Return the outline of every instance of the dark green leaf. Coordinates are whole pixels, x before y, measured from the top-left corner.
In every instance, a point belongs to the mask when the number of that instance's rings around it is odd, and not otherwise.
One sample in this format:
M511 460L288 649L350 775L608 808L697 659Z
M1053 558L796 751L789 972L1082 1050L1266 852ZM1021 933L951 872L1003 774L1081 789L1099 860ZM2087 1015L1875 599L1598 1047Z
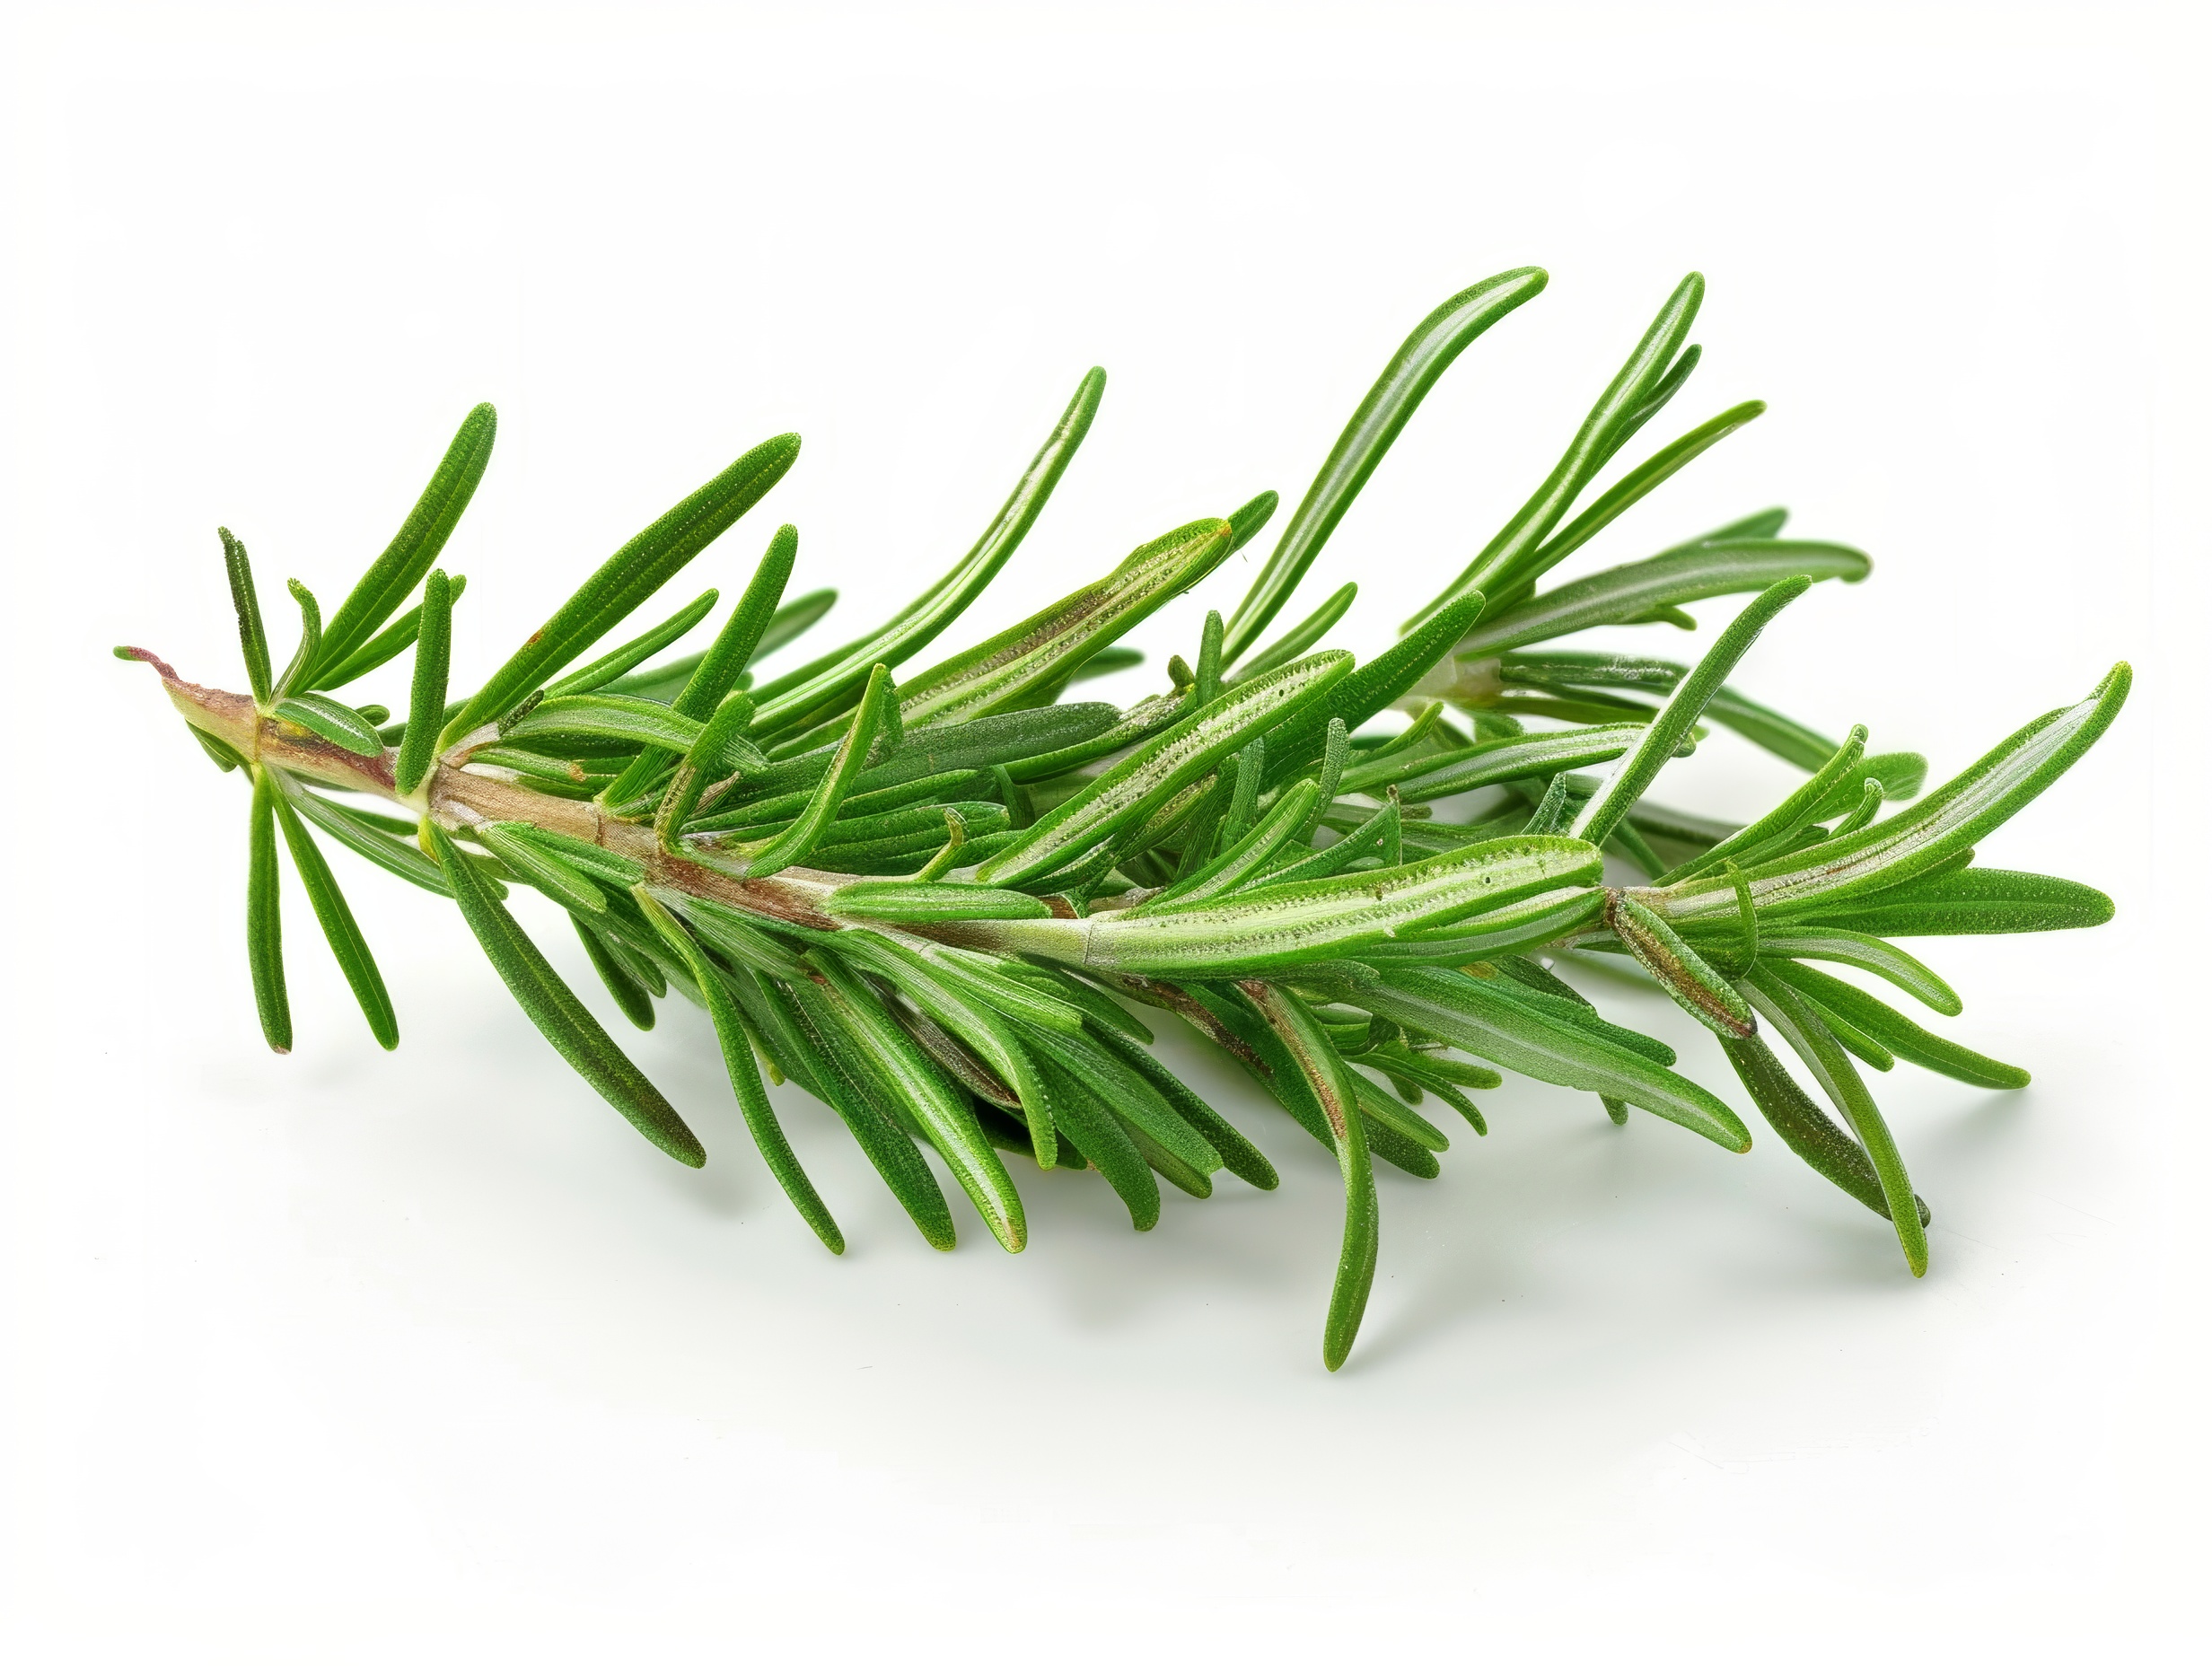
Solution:
M275 790L268 795L275 817L322 931L376 1040L387 1050L397 1048L399 1038L395 1012L375 961L324 857L297 818L287 794Z
M275 846L275 802L279 790L273 769L257 770L250 814L247 925L247 947L256 1004L263 1032L272 1050L282 1055L290 1052L293 1035L283 961L279 884Z

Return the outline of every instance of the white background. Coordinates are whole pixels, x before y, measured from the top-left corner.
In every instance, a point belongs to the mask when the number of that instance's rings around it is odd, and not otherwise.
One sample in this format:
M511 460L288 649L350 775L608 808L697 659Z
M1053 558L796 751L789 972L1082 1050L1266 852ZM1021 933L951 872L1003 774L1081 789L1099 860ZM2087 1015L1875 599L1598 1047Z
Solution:
M874 1658L1337 1658L1381 1646L1534 1658L2062 1658L2099 1646L2163 1660L2201 1640L2204 1094L2163 1056L2202 1031L2201 985L2166 937L2191 916L2202 836L2204 40L2181 6L321 7L8 8L5 524L13 799L4 1162L5 1632L33 1662ZM1915 1285L1880 1224L1764 1140L1738 1160L1646 1117L1616 1131L1586 1096L1515 1086L1429 1186L1386 1174L1382 1273L1358 1353L1336 1378L1316 1358L1339 1207L1327 1156L1211 1061L1168 1043L1282 1166L1280 1192L1181 1198L1140 1238L1094 1178L1032 1177L1029 1251L925 1250L830 1118L791 1099L795 1137L854 1244L824 1256L749 1153L701 1019L678 1005L635 1048L715 1153L697 1174L653 1153L549 1055L442 904L337 856L401 1009L402 1050L374 1049L293 894L294 1056L259 1043L241 952L244 803L110 643L145 643L198 680L237 680L214 525L247 539L276 617L287 574L335 600L390 534L468 405L498 403L498 454L446 561L470 576L456 675L488 668L604 552L758 438L802 430L798 469L684 580L736 585L777 519L802 527L802 583L839 585L838 636L880 618L965 549L1089 364L1114 378L1088 447L968 634L1019 617L1170 525L1305 481L1403 331L1453 290L1531 261L1553 282L1452 370L1328 549L1308 592L1362 582L1344 643L1373 652L1526 493L1681 273L1708 274L1705 365L1662 428L1759 394L1774 410L1607 534L1584 565L1630 558L1773 501L1876 557L1868 584L1821 587L1771 631L1738 681L1831 732L1856 721L1950 768L2131 657L2136 701L2099 751L1982 854L2109 888L2122 916L2095 934L1925 944L1970 1002L1952 1032L2038 1073L2008 1096L1901 1069L1877 1083L1936 1216L1933 1270ZM1660 794L1749 813L1791 776L1724 737ZM1264 546L1145 629L1156 662L1238 594ZM1636 995L1600 998L1681 1043L1689 1068L1735 1096L1717 1053Z

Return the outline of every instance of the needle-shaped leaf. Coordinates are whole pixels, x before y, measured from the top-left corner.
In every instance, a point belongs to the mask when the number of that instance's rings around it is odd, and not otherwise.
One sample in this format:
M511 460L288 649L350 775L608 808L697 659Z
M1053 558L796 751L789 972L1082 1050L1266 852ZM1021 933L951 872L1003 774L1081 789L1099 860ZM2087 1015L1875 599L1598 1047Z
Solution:
M1303 656L1329 632L1348 609L1358 594L1356 583L1348 583L1338 590L1312 614L1277 640L1256 652L1227 677L1230 682L1242 681Z
M1232 892L1263 872L1267 864L1304 823L1319 790L1314 782L1299 782L1287 790L1259 824L1232 846L1186 881L1179 880L1152 901L1195 901Z
M1835 789L1858 774L1867 732L1864 726L1855 726L1846 741L1816 773L1765 815L1713 845L1692 861L1660 877L1669 883L1712 872L1794 837L1817 819L1817 812Z
M1925 875L1900 885L1795 914L1794 922L1813 930L1838 925L1880 936L1953 935L2088 928L2108 923L2115 907L2105 894L2075 881L2045 875L1970 867L1957 872Z
M637 978L615 949L611 941L581 915L570 916L586 954L611 997L634 1027L649 1031L655 1026L656 1015L651 991Z
M2025 1087L2031 1079L2027 1070L1993 1059L1925 1030L1875 996L1816 969L1786 960L1761 961L1767 982L1780 981L1825 1011L1830 1011L1896 1057L1973 1085L2000 1090Z
M760 499L786 473L799 452L797 435L778 435L749 452L624 545L493 675L447 726L442 740L444 745L501 715L594 644Z
M1233 529L1227 521L1209 518L1177 529L1136 550L1108 576L1074 592L1006 630L900 685L900 720L909 726L955 724L991 714L1023 708L1061 686L1087 658L1207 575L1233 552ZM773 722L770 710L763 710L764 725Z
M1307 770L1324 748L1328 724L1335 719L1353 733L1413 688L1445 655L1481 614L1485 602L1479 593L1454 600L1380 654L1359 665L1318 701L1270 735L1269 788Z
M844 739L806 805L786 830L745 858L745 874L751 878L766 877L804 859L821 841L843 801L865 768L871 750L892 705L893 696L888 667L878 665L873 673Z
M246 548L225 528L217 528L224 547L226 569L244 662L254 699L259 706L267 706L272 697L274 688L268 645Z
M715 605L720 592L710 589L655 627L547 687L549 697L590 692L605 687L691 630Z
M1518 599L1532 586L1534 579L1586 544L1596 534L1703 452L1761 416L1767 408L1764 401L1751 400L1729 408L1666 446L1628 473L1524 560L1510 596L1499 595L1500 601Z
M1740 994L1659 916L1624 892L1609 890L1605 920L1619 939L1677 1003L1697 1021L1722 1037L1745 1037L1756 1031L1755 1021Z
M859 920L923 925L951 921L1052 917L1050 908L1039 899L1023 892L979 886L945 883L905 883L894 881L859 881L843 885L823 900L824 910L838 916Z
M934 1249L949 1251L956 1245L955 1228L943 1192L908 1134L885 1108L889 1093L860 1045L842 1025L838 1009L824 987L803 976L787 986L756 978L762 1017L787 1058L806 1061L806 1083L837 1113L917 1230Z
M565 907L594 914L605 912L607 899L589 874L534 840L512 831L509 824L479 821L469 829L472 836L497 858L514 876L534 885Z
M1403 802L1424 802L1503 782L1548 776L1617 758L1646 739L1646 724L1612 723L1507 737L1439 753L1355 764L1345 772L1340 791L1365 794L1394 784ZM1690 744L1684 734L1671 756L1685 756Z
M823 955L815 963L826 979L825 991L849 1030L865 1046L877 1071L912 1110L926 1137L944 1160L1001 1247L1017 1253L1026 1242L1023 1206L1013 1182L963 1100L949 1090L903 1030L892 1020L873 991L835 955Z
M298 813L342 844L375 864L435 894L450 899L452 892L443 872L411 837L395 837L393 831L379 824L385 819L373 817L306 790L296 783L286 783L285 788ZM495 880L496 894L505 894Z
M1491 325L1540 292L1548 279L1540 268L1526 267L1498 274L1453 295L1427 315L1406 338L1353 415L1288 523L1274 551L1231 620L1224 646L1229 662L1240 660L1284 606L1365 484L1432 387L1458 355Z
M616 1045L493 895L443 828L426 821L430 840L464 918L517 1003L557 1051L647 1139L679 1162L698 1168L705 1163L705 1150L670 1104Z
M1938 975L1914 957L1876 936L1840 927L1811 926L1763 931L1759 941L1760 951L1775 959L1819 960L1853 966L1876 974L1942 1014L1954 1016L1963 1010L1960 997Z
M1260 1190L1273 1190L1279 1185L1279 1176L1262 1153L1137 1042L1116 1030L1099 1030L1089 1037L1139 1075L1216 1152L1227 1171Z
M1580 811L1570 829L1576 836L1601 845L1611 836L1692 728L1705 706L1773 617L1809 588L1810 581L1801 575L1782 581L1763 592L1734 619L1688 677L1683 679L1633 749L1621 756L1602 787Z
M277 824L322 931L376 1040L387 1050L396 1048L399 1038L396 1015L378 967L322 854L301 823L289 797L283 791L273 791L268 797Z
M2028 723L1940 789L1892 817L1848 837L1823 841L1799 855L1784 855L1747 869L1746 876L1761 913L1790 918L1835 917L1839 904L1887 890L1958 859L2064 774L2111 724L2126 698L2131 673L2124 664L2116 667L2088 698ZM1685 882L1644 899L1680 927L1735 906L1727 882L1708 877Z
M360 712L320 694L302 692L277 699L271 711L275 717L311 732L328 742L358 757L381 758L386 747L376 728Z
M934 640L983 591L1018 547L1042 510L1088 430L1104 390L1105 372L1094 367L1083 378L1071 402L996 517L967 556L923 595L881 628L757 688L760 731L767 735L796 734L843 711L877 663L897 667Z
M1146 1232L1157 1224L1162 1208L1155 1175L1128 1129L1086 1081L1045 1057L1037 1061L1047 1081L1056 1111L1058 1137L1102 1176L1128 1209L1134 1230Z
M1687 338L1703 297L1704 279L1693 271L1677 286L1620 372L1589 413L1556 469L1462 574L1408 628L1456 596L1495 589L1507 592L1531 574L1531 557L1594 476L1633 429L1647 418L1680 382L1663 386Z
M1344 1230L1324 1334L1323 1358L1327 1369L1337 1371L1348 1356L1371 1293L1379 1243L1379 1206L1355 1077L1302 1003L1275 985L1254 981L1238 986L1269 1026L1320 1104L1337 1153L1345 1188Z
M649 896L639 891L636 900L662 937L681 959L701 995L715 1032L732 1088L758 1150L786 1197L831 1253L844 1253L845 1237L791 1148L761 1083L748 1030L723 975L680 922Z
M1419 863L1337 877L1265 885L1226 899L1209 899L1129 915L1108 912L1080 920L1009 921L970 927L973 937L1071 965L1153 977L1215 978L1255 976L1323 960L1353 957L1422 929L1435 930L1535 895L1594 880L1602 868L1597 850L1572 839L1510 837L1473 845Z
M1743 986L1748 998L1781 1032L1852 1129L1878 1178L1882 1195L1910 1271L1916 1278L1926 1273L1928 1250L1919 1205L1894 1138L1846 1051L1815 1010L1795 991L1761 969L1751 974Z
M581 736L635 744L663 746L681 755L697 743L704 724L677 714L668 706L625 696L593 693L544 699L533 705L505 728L503 739L518 741L537 735ZM724 753L715 765L756 761L764 768L767 761L738 734L726 735Z
M280 790L274 771L265 767L257 770L250 811L247 921L248 959L257 1009L264 1036L272 1050L282 1055L290 1051L293 1034L283 960L279 885L275 844L275 803Z
M326 673L339 671L372 639L435 562L487 467L496 437L496 419L493 406L479 403L465 417L432 478L390 545L356 586L324 629L313 672L302 686L312 688L338 686Z
M324 690L340 688L384 665L417 641L425 620L422 608L418 603L340 664L315 671L309 680L314 688ZM467 587L466 576L455 574L449 579L448 606L458 603Z
M1151 740L1031 826L1014 845L978 870L979 882L1014 884L1052 873L1129 823L1140 821L1262 731L1310 706L1351 671L1351 655L1340 652L1318 654L1242 683Z
M654 817L655 831L664 847L673 849L679 833L691 818L710 782L722 774L733 746L742 741L753 713L750 698L742 692L730 696L707 718L692 745L680 756Z
M1681 1125L1733 1152L1749 1150L1751 1136L1735 1113L1699 1085L1605 1038L1535 1009L1500 986L1504 980L1480 980L1438 967L1388 969L1376 982L1356 990L1355 1004L1540 1081L1614 1096Z
M301 636L294 655L274 685L279 695L304 686L304 677L312 663L320 643L321 627L319 604L311 592L296 579L287 580L287 587L302 614Z
M1865 1150L1852 1136L1836 1125L1787 1074L1761 1037L1724 1038L1721 1044L1736 1073L1767 1121L1791 1149L1813 1170L1883 1218L1890 1219L1890 1208L1881 1180ZM1916 1198L1918 1215L1924 1227L1932 1218L1926 1205Z
M1839 544L1756 539L1716 539L1568 582L1483 619L1460 644L1461 658L1481 657L1603 625L1631 622L1658 607L1732 593L1762 591L1789 578L1860 580L1872 569L1864 553Z
M434 745L446 702L450 661L451 612L454 588L442 571L433 569L425 579L424 599L418 610L418 638L412 676L407 727L394 767L395 784L402 795L411 795L428 773L434 759Z
M1088 1032L1039 1028L1029 1032L1036 1049L1080 1079L1146 1142L1199 1175L1208 1175L1224 1166L1222 1157L1205 1136L1180 1116L1173 1106L1154 1088L1149 1080Z
M713 644L698 661L671 703L675 715L702 723L726 705L728 696L784 612L777 606L796 559L797 529L787 523L778 529L731 616ZM601 795L603 803L625 803L645 791L660 769L673 760L674 754L665 748L648 746ZM816 592L833 599L834 592Z

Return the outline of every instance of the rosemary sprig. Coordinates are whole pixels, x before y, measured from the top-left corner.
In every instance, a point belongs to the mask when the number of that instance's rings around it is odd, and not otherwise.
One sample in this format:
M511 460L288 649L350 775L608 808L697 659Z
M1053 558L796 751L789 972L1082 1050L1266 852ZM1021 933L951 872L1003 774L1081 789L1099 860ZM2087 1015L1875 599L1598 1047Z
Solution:
M1892 1223L1912 1273L1926 1269L1928 1215L1859 1067L1914 1064L1984 1088L2018 1088L2028 1074L1921 1026L1830 966L1865 974L1952 1018L1960 996L1893 938L2091 926L2112 906L2076 881L1974 866L1977 846L2058 779L2115 718L2129 685L2122 665L2085 700L2040 717L1917 803L1924 759L1830 740L1726 682L1752 640L1814 582L1864 579L1871 564L1848 545L1780 538L1786 512L1767 509L1651 556L1539 588L1549 572L1764 406L1737 405L1653 451L1578 510L1611 462L1688 381L1702 278L1678 286L1544 481L1384 653L1364 663L1321 644L1357 595L1348 583L1268 645L1257 648L1434 382L1476 338L1542 290L1544 273L1525 267L1462 291L1418 326L1358 408L1243 599L1170 662L1170 687L1124 709L1065 699L1084 677L1139 662L1119 638L1258 534L1276 495L1171 530L1032 618L912 673L901 669L955 623L1018 548L1095 417L1105 381L1094 369L973 549L890 623L765 681L752 667L821 620L835 592L783 599L799 555L796 529L777 530L708 648L655 664L719 605L716 591L571 671L774 487L799 453L792 434L758 445L611 557L478 688L453 698L448 687L458 578L435 566L490 459L495 414L472 410L400 530L328 621L297 580L300 641L278 673L244 545L221 532L249 692L198 687L140 648L210 758L250 781L248 962L264 1036L280 1052L293 1042L278 895L278 836L376 1039L397 1045L393 1004L315 834L448 898L529 1018L584 1078L663 1151L696 1166L704 1147L553 969L505 902L522 885L566 910L618 1008L643 1028L672 989L705 1008L753 1143L804 1223L834 1252L846 1240L788 1143L762 1081L795 1083L838 1115L929 1243L952 1248L957 1223L920 1147L933 1151L1002 1247L1026 1242L1024 1205L1005 1159L1098 1171L1144 1231L1160 1218L1159 1179L1204 1198L1222 1171L1264 1190L1278 1179L1257 1145L1157 1060L1137 1008L1169 1013L1226 1054L1339 1163L1346 1209L1321 1353L1332 1370L1350 1354L1382 1251L1375 1162L1431 1178L1451 1141L1416 1103L1431 1093L1479 1134L1501 1069L1595 1095L1617 1123L1637 1107L1737 1153L1752 1143L1742 1118L1654 1038L1612 1022L1550 968L1588 952L1625 955L1709 1031L1754 1108L1812 1170ZM1809 772L1771 811L1742 828L1647 800L1667 763L1701 743L1723 725ZM1694 663L1557 645L1598 625L1696 626L1690 603L1754 594ZM404 723L332 695L414 647ZM1396 733L1372 725L1395 705L1413 719ZM1803 1064L1803 1083L1769 1045L1773 1032Z

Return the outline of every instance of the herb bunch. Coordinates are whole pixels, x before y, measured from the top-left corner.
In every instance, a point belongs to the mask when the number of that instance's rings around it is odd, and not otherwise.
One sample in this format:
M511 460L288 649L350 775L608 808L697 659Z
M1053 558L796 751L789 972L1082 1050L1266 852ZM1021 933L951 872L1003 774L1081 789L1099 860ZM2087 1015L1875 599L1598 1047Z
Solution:
M711 589L637 636L580 662L777 485L800 452L788 434L750 450L614 553L479 688L449 689L449 645L464 581L435 566L491 457L494 411L470 411L401 530L329 619L297 580L298 645L277 671L244 546L221 531L250 691L202 688L142 648L201 747L250 784L247 951L263 1034L280 1053L292 1046L277 897L280 838L375 1038L397 1045L393 1004L317 836L452 900L518 1004L578 1074L664 1153L696 1167L702 1144L550 965L506 906L518 885L565 908L615 1004L642 1029L672 988L707 1011L758 1152L800 1215L833 1252L844 1236L789 1144L762 1082L794 1082L840 1118L928 1243L950 1250L956 1221L926 1148L1008 1251L1028 1232L1009 1162L1096 1171L1143 1231L1160 1216L1159 1180L1204 1198L1221 1171L1262 1189L1278 1181L1262 1152L1151 1054L1163 1013L1216 1045L1339 1163L1346 1206L1322 1357L1334 1370L1352 1347L1377 1262L1376 1160L1430 1179L1450 1142L1431 1109L1486 1131L1474 1098L1509 1071L1596 1095L1617 1124L1637 1107L1740 1153L1751 1144L1744 1120L1657 1039L1610 1020L1554 969L1593 954L1639 971L1711 1031L1751 1105L1812 1170L1891 1222L1912 1273L1925 1271L1928 1214L1862 1073L1904 1060L1981 1087L2021 1087L2029 1074L1930 1030L1822 964L1865 972L1946 1017L1961 999L1897 937L2063 929L2109 919L2109 899L2072 881L1976 866L1975 846L2067 770L2118 714L2129 671L2029 723L1925 798L1921 758L1821 733L1748 698L1726 680L1760 631L1814 582L1863 579L1868 558L1848 545L1783 538L1784 510L1753 514L1646 558L1547 585L1551 571L1676 472L1763 410L1742 404L1686 431L1593 493L1598 476L1689 381L1701 277L1677 287L1541 485L1384 652L1365 662L1320 644L1356 600L1351 583L1264 642L1374 469L1453 359L1547 281L1523 267L1455 294L1417 327L1356 410L1242 601L1168 666L1168 687L1127 708L1068 697L1081 680L1139 661L1119 639L1260 533L1276 495L1163 533L1098 580L989 639L931 663L928 651L1013 557L1083 441L1105 386L1093 369L975 548L890 622L776 676L755 666L821 621L836 593L789 594L798 534L779 527L706 649L661 659L718 606ZM1646 791L1715 724L1804 769L1804 784L1749 826L1658 805ZM1693 662L1559 646L1596 626L1696 627L1688 605L1732 593L1752 598ZM338 697L412 648L404 715Z

